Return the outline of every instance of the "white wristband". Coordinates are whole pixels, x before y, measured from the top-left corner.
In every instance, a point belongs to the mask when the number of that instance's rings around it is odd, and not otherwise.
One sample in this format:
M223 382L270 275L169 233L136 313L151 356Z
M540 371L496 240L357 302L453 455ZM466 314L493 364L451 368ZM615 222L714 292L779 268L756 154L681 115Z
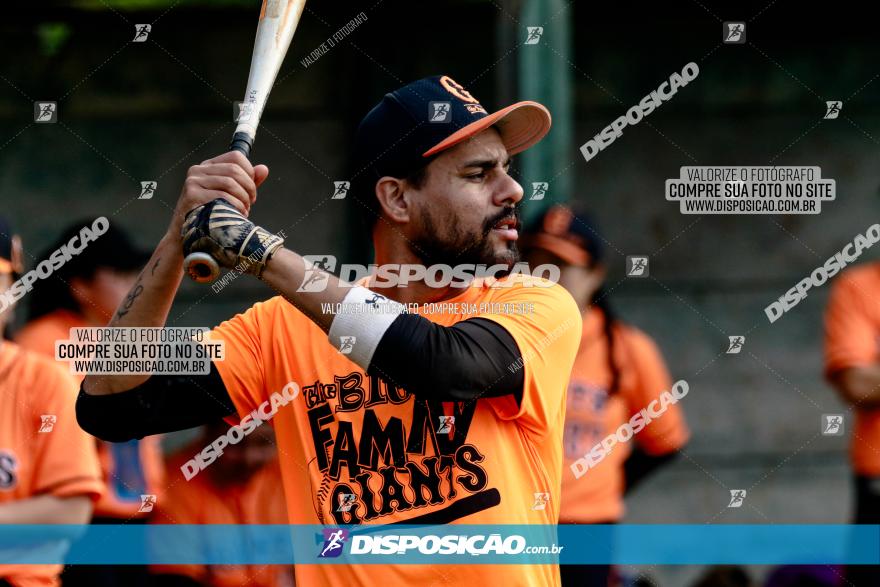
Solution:
M376 349L385 333L399 315L407 311L404 305L393 301L364 287L355 286L345 297L331 324L328 334L329 341L353 362L366 370L369 366Z

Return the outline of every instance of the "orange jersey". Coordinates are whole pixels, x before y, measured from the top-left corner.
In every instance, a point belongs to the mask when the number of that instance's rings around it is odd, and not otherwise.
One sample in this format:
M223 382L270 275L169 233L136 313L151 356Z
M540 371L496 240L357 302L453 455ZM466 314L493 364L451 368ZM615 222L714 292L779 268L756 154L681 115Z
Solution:
M604 318L600 309L591 309L585 314L582 338L568 390L564 440L565 466L563 470L561 523L604 523L618 521L624 514L624 484L623 465L631 450L629 443L620 443L600 462L591 468L581 478L576 478L570 468L574 461L586 455L596 445L670 388L672 383L659 350L647 335L635 328L618 322L614 327L614 358L620 374L617 393L609 396L608 389L612 381L612 373L608 363L609 347L603 330ZM680 406L671 403L660 418L654 419L632 438L647 454L660 455L679 449L687 442L689 434Z
M100 461L107 490L95 506L94 516L126 520L148 516L149 512L140 512L142 503L141 495L150 494L157 495L164 486L164 467L162 462L161 437L155 436L123 443L107 443L96 439ZM35 319L25 326L16 337L16 342L25 348L55 359L55 340L68 340L70 329L90 326L81 316L68 310L60 309ZM85 376L77 376L80 382Z
M515 340L524 359L509 369L524 368L524 388L520 406L512 395L464 402L418 401L409 391L367 374L332 345L323 331L282 297L275 297L220 325L212 336L225 341L226 359L215 364L242 418L293 381L302 391L270 421L275 429L290 520L292 524L388 523L554 524L558 521L562 460L562 438L566 386L581 333L580 315L572 298L562 287L524 287L524 283L548 282L518 275L509 278L510 287L490 287L489 282L467 288L444 304L468 304L468 314L426 312L424 317L444 326L478 316L501 324ZM558 567L550 565L438 566L395 564L391 561L386 565L296 565L297 582L304 585L394 585L441 584L445 586L483 584L524 585L559 585ZM480 303L525 303L532 312L522 314L480 313ZM536 493L549 494L549 502L536 509ZM349 511L341 512L340 503L354 499Z
M825 315L825 337L824 359L826 376L847 368L875 365L880 357L880 306L877 299L880 294L880 263L869 263L845 270L833 283ZM876 447L880 445L880 410L855 409L856 419L851 444L851 457L855 471L863 475L875 476L880 475L880 454Z
M280 489L282 483L279 465L276 461L258 471L245 484L223 487L213 482L210 469L188 481L181 479L169 487L162 499L157 502L153 523L170 524L288 524L284 494ZM243 585L254 587L285 587L294 585L292 566L267 565L155 565L150 568L152 573L186 575L206 587L237 587ZM180 474L180 466L202 449L201 444L192 444L171 458L168 463L169 477Z
M75 416L76 382L54 363L4 340L0 345L0 506L8 506L14 502L42 495L51 495L59 497L87 496L96 501L103 490L93 439L80 429ZM61 565L0 565L0 577L17 587L57 586Z

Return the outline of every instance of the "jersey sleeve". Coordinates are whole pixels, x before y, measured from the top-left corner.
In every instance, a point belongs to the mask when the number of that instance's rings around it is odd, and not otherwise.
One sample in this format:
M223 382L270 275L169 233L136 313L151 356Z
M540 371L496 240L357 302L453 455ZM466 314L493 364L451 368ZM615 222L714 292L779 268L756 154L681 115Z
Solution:
M865 293L858 281L850 274L844 273L833 283L824 318L824 352L825 374L829 375L846 368L871 365L877 361L877 337L879 333L870 319L868 309L865 304Z
M34 398L30 412L34 441L38 445L34 473L33 491L34 495L47 494L62 497L86 495L96 502L105 489L101 474L95 438L89 435L80 428L76 419L75 404L78 387L75 380L55 364L46 361L40 368L38 377L34 383Z
M478 316L498 323L504 327L517 343L521 356L520 360L509 366L509 370L524 369L524 380L521 400L518 405L515 397L510 395L488 400L501 419L516 419L530 432L543 436L550 430L562 426L567 385L581 337L582 319L576 304L570 294L560 286L541 280L545 286L540 288L532 281L525 281L522 286L517 285L503 289L501 294L493 298L492 304L506 304L508 309L519 308L524 311L489 311Z
M225 359L213 361L240 417L250 413L264 401L267 394L265 373L261 343L261 337L271 341L271 333L264 330L268 321L266 314L266 303L258 303L246 311L222 323L211 331L211 341L223 341L225 348ZM230 423L236 424L235 418L229 418Z
M653 401L658 400L662 392L671 390L672 382L663 358L655 343L644 333L634 330L624 330L626 338L624 352L630 353L629 360L636 376L630 389L624 390L628 411L627 419L646 407ZM668 404L664 414L650 422L635 439L646 453L653 456L659 456L681 448L688 441L689 433L682 409L676 404Z

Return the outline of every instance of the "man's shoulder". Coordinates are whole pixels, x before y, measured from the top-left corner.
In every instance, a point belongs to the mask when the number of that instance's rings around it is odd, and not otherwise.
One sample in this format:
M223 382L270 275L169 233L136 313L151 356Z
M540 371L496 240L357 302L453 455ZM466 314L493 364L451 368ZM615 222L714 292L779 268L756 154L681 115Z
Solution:
M880 262L869 262L850 267L841 272L838 278L839 280L848 282L862 286L867 285L876 286L880 285Z
M831 305L838 304L847 304L856 302L863 303L873 303L880 291L880 262L871 262L848 268L840 273L833 281L831 287L832 294Z
M640 328L629 323L620 321L616 321L614 326L616 334L628 343L640 349L646 348L656 348L656 344L652 337Z
M74 384L75 380L61 365L53 359L8 341L4 341L3 346L10 345L10 348L18 351L15 361L20 369L37 380Z
M487 282L485 286L485 291L499 293L512 292L516 295L527 295L532 292L536 297L548 296L564 298L574 300L567 290L554 281L543 277L529 275L527 274L516 273L505 277Z
M12 364L8 373L9 381L20 391L26 395L28 402L42 403L47 399L60 394L73 394L77 389L76 379L64 368L53 360L39 353L31 351L9 341L2 341L4 358L11 360Z
M575 301L569 292L556 282L540 277L522 274L515 274L492 282L484 291L487 301L502 303L517 303L534 305L534 310L538 311L539 307L545 310L552 310L554 314L564 314L568 317L580 321L580 311Z
M27 324L15 335L15 342L24 348L42 353L54 352L54 341L67 339L71 328L87 326L85 321L77 315L67 310L57 310L34 319Z
M258 302L254 304L246 310L236 315L234 318L241 318L249 322L254 322L261 325L270 325L277 324L278 321L291 322L295 322L304 321L310 323L312 322L297 308L283 297L279 295L263 301Z

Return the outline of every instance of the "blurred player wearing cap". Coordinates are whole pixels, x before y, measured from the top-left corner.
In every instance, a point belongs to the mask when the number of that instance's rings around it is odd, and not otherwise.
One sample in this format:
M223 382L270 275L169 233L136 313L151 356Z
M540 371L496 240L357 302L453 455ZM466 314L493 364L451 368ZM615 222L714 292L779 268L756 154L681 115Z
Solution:
M188 482L176 482L169 487L162 501L157 502L156 513L150 522L162 524L288 524L284 493L278 490L282 482L274 436L270 426L258 426L244 441L225 447L223 456ZM244 585L255 587L285 587L293 585L293 567L281 565L226 565L218 566L192 564L188 565L156 565L151 567L151 572L156 575L155 584L167 587L238 587ZM181 466L214 440L228 431L229 427L221 419L206 426L199 438L174 453L168 460L168 476L179 475ZM248 544L247 538L243 537L241 542Z
M118 326L163 326L183 274L181 250L206 249L225 267L242 266L282 293L219 325L213 336L225 341L226 360L214 362L212 374L195 378L127 376L87 377L77 404L82 427L107 440L122 440L192 426L223 416L235 422L294 381L303 391L270 420L286 454L281 463L290 523L555 524L558 519L565 389L580 337L580 315L572 297L558 285L520 274L475 282L470 288L433 287L421 280L400 288L379 288L372 277L356 287L344 286L335 276L321 271L321 287L297 291L315 269L272 234L245 219L269 170L263 165L253 166L239 153L227 153L191 168L170 227L141 276L126 313L111 322ZM509 158L539 141L550 128L550 114L539 103L521 102L491 115L459 84L445 76L421 79L388 94L361 122L355 142L355 204L371 225L377 264L496 263L509 270L518 259L516 207L523 189L508 173ZM386 565L297 565L295 578L304 585L507 584L558 585L557 565L433 566L396 564L390 559ZM529 313L418 314L410 304L448 303L529 305ZM532 508L536 491L551 495L546 508ZM321 304L344 303L352 312L323 312ZM347 512L337 506L355 496ZM382 309L372 314L358 310L369 306Z
M633 437L632 442L618 445L576 478L571 468L578 459L590 459L591 449L670 388L672 383L660 352L648 335L618 320L611 310L607 293L602 287L606 274L599 237L588 218L560 205L553 205L536 223L535 228L524 235L523 256L533 267L548 263L560 267L560 284L573 295L583 314L583 333L568 388L564 438L565 462L563 473L560 524L606 524L618 522L624 515L624 494L658 467L668 462L687 441L689 434L680 408L675 403ZM564 565L561 570L563 586L606 587L609 583L610 567L606 565Z
M149 258L149 253L136 248L122 229L110 224L109 228L48 278L37 282L28 297L29 321L15 337L16 342L24 348L55 359L55 341L68 339L70 328L104 326L122 302L133 285L139 271ZM143 523L151 514L149 510L143 511L141 495L156 495L158 499L164 486L160 436L117 444L97 441L98 451L107 491L95 505L92 523ZM144 585L147 578L145 566L79 566L66 568L64 579L65 586L111 587L125 583L126 587ZM82 227L91 225L94 219L84 219L70 225L52 245L37 258L45 259L80 233Z
M833 283L825 315L825 342L824 351L825 375L843 400L852 406L856 414L850 449L851 460L855 476L855 524L880 524L880 406L880 307L880 262L860 265L843 271ZM880 584L880 567L855 566L847 569L847 580L858 587Z
M86 524L90 517L93 503L103 490L93 439L77 427L75 415L76 381L55 364L0 337L0 524ZM0 584L21 587L57 586L61 565L14 565L0 565ZM0 218L0 296L8 290L23 270L21 241L13 235L7 223ZM0 333L4 327L10 311L0 312Z

